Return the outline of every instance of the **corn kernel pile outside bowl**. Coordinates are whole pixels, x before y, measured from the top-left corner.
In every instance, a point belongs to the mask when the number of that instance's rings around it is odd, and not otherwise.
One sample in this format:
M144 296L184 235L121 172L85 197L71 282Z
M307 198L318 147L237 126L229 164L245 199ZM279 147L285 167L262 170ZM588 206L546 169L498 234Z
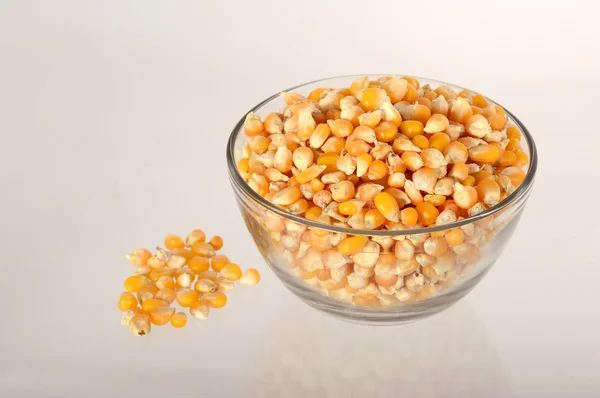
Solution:
M379 324L408 322L439 312L457 302L479 282L499 257L514 231L532 188L537 164L537 153L531 135L512 113L482 95L466 89L429 79L389 75L333 77L301 85L272 96L254 107L235 126L228 143L227 156L231 183L248 229L269 266L290 290L312 307L348 321Z

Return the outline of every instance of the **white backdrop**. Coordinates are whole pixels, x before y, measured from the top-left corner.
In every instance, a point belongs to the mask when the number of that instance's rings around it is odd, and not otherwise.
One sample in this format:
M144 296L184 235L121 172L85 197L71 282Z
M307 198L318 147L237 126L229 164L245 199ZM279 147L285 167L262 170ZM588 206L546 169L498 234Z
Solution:
M173 392L218 397L243 396L388 397L597 397L600 392L600 319L597 305L600 270L597 238L600 234L597 196L600 71L598 2L584 1L367 1L140 1L0 1L0 183L0 245L2 252L0 286L0 397L163 397ZM245 229L226 178L225 145L230 130L244 112L269 95L292 85L327 76L377 72L426 76L468 87L488 95L515 113L535 136L540 154L539 174L531 199L515 235L493 270L465 300L438 316L411 325L389 328L362 327L337 321L308 308L287 291L269 271ZM226 308L213 312L208 322L190 321L186 329L156 328L148 338L136 339L120 323L116 302L129 268L122 255L134 247L156 245L166 233L184 234L197 226L225 238L224 251L244 266L257 266L264 276L259 287L235 289Z

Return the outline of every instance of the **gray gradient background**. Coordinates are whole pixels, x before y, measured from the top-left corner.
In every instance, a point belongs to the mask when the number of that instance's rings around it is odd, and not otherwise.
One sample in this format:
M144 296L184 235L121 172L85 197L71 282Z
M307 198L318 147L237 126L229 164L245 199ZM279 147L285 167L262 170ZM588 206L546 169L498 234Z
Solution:
M0 1L0 183L0 245L2 249L0 288L0 397L161 397L183 393L207 397L262 396L357 397L600 397L600 345L598 227L598 100L600 71L598 1L511 1L367 1L237 2L235 1ZM285 87L327 76L366 72L406 73L437 78L481 91L516 113L536 137L541 159L536 186L520 225L500 261L478 287L462 302L436 317L403 327L377 328L347 324L321 315L295 299L270 273L246 231L228 185L224 149L232 125L255 103ZM243 265L258 267L264 275L260 287L235 289L226 308L214 312L208 322L192 321L186 329L156 328L148 338L136 339L120 324L116 300L129 269L122 255L133 247L155 245L166 232L185 233L196 226L225 237L225 251Z

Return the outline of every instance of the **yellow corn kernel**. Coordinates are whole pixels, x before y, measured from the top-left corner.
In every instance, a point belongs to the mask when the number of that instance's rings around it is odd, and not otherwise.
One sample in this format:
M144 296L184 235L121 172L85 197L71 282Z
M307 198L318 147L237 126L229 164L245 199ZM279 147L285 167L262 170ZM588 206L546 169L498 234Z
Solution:
M445 202L447 197L443 195L429 194L424 196L424 201L430 203L434 206L442 206Z
M469 175L469 170L465 163L455 163L449 173L449 176L461 182L465 180Z
M446 116L439 114L434 114L428 119L424 128L424 132L429 133L435 133L442 132L449 126L449 122Z
M472 101L473 105L478 107L480 108L484 108L488 106L488 102L485 98L485 97L480 94L477 94L473 96Z
M147 312L149 312L157 308L165 306L169 306L167 302L160 299L155 299L154 298L143 301L142 305L142 309Z
M198 242L204 242L206 238L205 234L202 230L198 229L194 229L186 238L185 243L186 246L190 247L194 244Z
M343 202L349 200L355 196L355 187L353 183L347 180L343 181L334 184L330 187L332 199L339 203L339 202Z
M194 286L194 290L200 294L210 293L213 292L217 291L218 287L216 283L213 281L209 279L198 279Z
M354 304L358 306L371 307L375 307L379 305L380 301L378 297L370 293L366 293L360 292L355 294L353 298Z
M223 239L219 236L213 236L209 242L209 244L213 247L215 251L218 250L220 250L223 246Z
M315 178L310 181L310 188L312 189L313 193L316 193L324 189L325 185L322 181L317 178Z
M522 151L518 151L517 153L516 151L516 161L515 166L522 167L526 166L529 162L529 158L527 154L526 153Z
M477 203L478 199L478 195L475 187L463 185L459 183L456 183L453 195L453 199L455 203L459 208L464 209L468 209Z
M145 249L137 249L126 255L126 258L130 261L133 266L142 267L147 265L148 261L152 256L152 254L149 250Z
M161 276L156 282L156 287L159 289L163 289L167 288L174 289L175 285L173 278L173 276L167 275L163 276Z
M209 260L207 257L201 256L193 256L188 262L188 266L194 273L198 274L209 270L210 266Z
M417 224L418 220L418 214L415 208L411 207L410 207L403 209L401 212L401 223L407 226L413 226Z
M382 113L379 109L372 112L369 112L365 113L358 118L361 126L364 126L373 129L382 119Z
M416 187L419 191L424 191L428 193L432 194L435 186L438 180L435 170L431 168L427 167L423 167L413 173L412 181Z
M373 161L373 159L371 155L367 153L363 153L358 156L357 155L356 164L356 176L361 177L367 174L369 167Z
M401 158L405 165L407 169L411 171L415 171L422 167L423 167L424 163L422 158L417 152L411 151L407 151L402 153Z
M356 157L369 152L371 150L371 146L366 142L361 139L355 139L357 138L347 141L345 149L348 155Z
M299 104L300 103L306 102L307 98L301 95L301 94L290 92L282 92L281 95L287 105Z
M431 100L430 100L426 97L419 97L421 98L417 98L416 102L419 104L423 105L427 107L431 110Z
M205 320L209 317L208 316L210 309L210 305L209 301L204 299L200 299L190 306L190 314L196 318L196 319Z
M303 184L311 181L316 178L327 169L327 165L314 165L299 173L295 176L296 180L299 184ZM326 155L321 155L324 156Z
M429 139L429 147L437 149L441 152L443 153L446 149L450 143L450 137L445 133L443 133L439 132L441 133L436 133L432 135Z
M471 186L471 187L475 186L477 182L474 176L473 175L469 175L462 181L463 185L467 186Z
M349 136L353 131L354 127L350 121L343 119L338 119L333 121L329 120L328 125L333 135L342 138Z
M448 163L452 164L459 163L466 163L468 159L469 154L466 147L463 143L456 141L452 141L447 147L445 151L445 156L448 161Z
M434 148L427 148L422 151L420 155L423 161L423 165L430 168L437 169L447 164L447 162L442 153L438 150Z
M184 312L180 312L173 314L173 315L170 320L171 325L176 328L180 328L184 327L187 323L187 316Z
M138 302L134 294L130 292L123 292L120 297L118 303L118 308L122 311L137 307L138 303Z
M520 150L521 146L520 141L517 139L509 139L509 141L505 149L509 151L516 151Z
M500 158L501 154L501 150L497 146L488 144L483 144L469 149L469 156L473 161L481 163L493 163L497 162Z
M404 173L400 172L396 172L394 173L389 175L387 182L390 187L399 188L405 187L404 186L406 181L406 177Z
M292 156L293 163L298 169L303 170L307 169L313 163L314 157L313 151L307 147L298 147L293 153L293 158Z
M211 258L211 268L216 272L220 272L226 265L230 263L230 259L227 256L223 255L217 255ZM204 270L205 271L208 269Z
M258 284L260 280L260 275L259 271L253 268L248 268L244 273L240 279L240 283L247 285L251 285L250 286Z
M476 188L478 195L478 200L482 202L488 206L493 206L499 203L500 199L501 189L498 183L491 179L486 179L478 183Z
M321 150L326 153L340 154L344 149L346 142L344 138L336 137L337 136L332 136L322 145Z
M473 112L470 105L466 99L458 97L450 110L450 120L463 124L465 124L469 118L473 116Z
M361 103L364 109L368 111L374 111L380 108L384 102L387 98L387 94L383 89L375 87L369 87L363 91L361 99Z
M405 135L410 139L414 138L415 136L423 134L424 130L424 125L420 121L414 120L406 120L401 123L399 128L401 133Z
M175 249L171 251L171 255L181 257L185 259L187 264L187 262L194 256L194 254L191 250L183 248L178 248L180 249Z
M381 192L374 197L374 203L376 207L381 213L385 218L393 222L399 221L399 213L400 211L398 203L394 197L390 193L386 192Z
M412 86L413 88L418 89L420 88L420 84L419 80L413 77L408 76L403 76L401 79L405 80L409 83L408 84Z
M208 279L214 282L216 282L218 275L218 273L214 271L206 271L198 274L197 275L198 279Z
M521 138L521 134L518 128L514 126L509 126L506 131L507 137L509 139L513 139L520 140Z
M342 215L350 216L355 214L359 212L363 208L365 204L363 201L356 199L352 200L350 200L340 203L338 210Z
M262 133L264 131L264 127L263 123L259 117L253 113L249 113L246 117L244 124L244 130L247 136L255 136Z
M405 101L410 104L412 104L416 101L417 97L417 89L413 86L409 84L407 91L403 99L403 101Z
M425 105L420 104L416 104L410 111L409 115L408 115L407 119L412 120L416 120L420 122L424 125L429 120L431 116L431 112L429 108Z
M177 303L183 307L188 307L192 305L198 298L198 292L189 288L182 288L176 291L176 299Z
M179 248L184 248L185 244L184 240L180 237L175 235L167 235L164 240L164 244L167 249L171 250Z
M170 305L171 304L175 301L175 292L173 288L164 288L160 290L155 294L154 298L157 299L162 300L166 302Z
M297 135L300 139L304 140L309 139L314 131L316 126L316 122L313 117L310 111L301 111L298 116L298 128Z
M386 221L386 218L376 209L371 209L366 212L365 217L365 221L364 221L366 229L376 229L383 225Z
M342 255L347 256L355 254L360 252L367 243L368 241L368 236L356 235L358 236L349 237L344 239L340 242L338 246L338 250Z
M429 148L430 144L428 139L423 135L418 135L414 137L413 137L412 141L414 145L415 145L421 149L425 149Z
M315 221L321 216L322 210L321 208L317 206L313 206L307 210L305 214L305 218Z
M491 131L491 127L488 120L482 115L473 115L469 117L465 124L465 131L470 135L477 138L483 138Z
M151 328L150 321L149 317L145 314L137 314L132 317L128 324L130 330L134 335L139 336L144 336L150 333Z
M423 202L416 205L415 209L417 212L419 221L425 226L429 226L434 224L439 214L439 210L435 206L427 202Z
M288 187L276 193L273 199L273 203L279 205L289 205L297 201L302 197L302 193L298 187Z
M133 293L137 293L142 287L151 283L147 277L143 275L134 275L127 278L124 282L124 287L125 291Z
M514 166L517 162L517 156L514 152L510 151L503 151L499 159L499 165L503 167Z
M464 232L461 228L457 228L449 231L444 235L444 237L449 247L455 247L463 243L464 241Z
M398 134L398 126L391 122L387 121L383 121L377 125L374 129L377 140L381 142L390 142L394 140Z
M391 78L383 83L383 88L386 92L389 98L392 103L396 103L402 101L408 90L408 83L406 80L398 78Z
M227 299L226 295L221 292L213 292L215 293L210 293L206 294L203 296L203 300L207 300L211 308L221 308L226 305L227 301Z
M367 178L370 180L377 180L386 177L388 173L388 168L385 162L378 160L374 160L369 166L367 174Z
M174 314L176 309L165 306L162 306L154 309L149 313L151 322L156 325L163 325L168 324Z
M476 106L471 106L471 109L473 113L473 115L482 115L483 113L482 109Z
M267 179L263 175L254 174L253 173L248 182L248 185L256 192L261 196L264 197L266 196L269 190L269 184ZM199 242L196 244L203 243L204 242Z
M148 275L149 280L153 282L154 282L158 281L161 277L166 276L171 276L175 273L173 269L165 268L154 268Z
M491 129L496 131L500 131L504 128L506 121L504 117L498 114L496 114L489 117L488 116L488 121L490 124Z
M242 273L241 269L238 265L234 263L230 263L225 266L220 272L223 277L231 281L236 281L240 279L242 275Z
M508 167L501 171L501 174L506 176L510 178L512 184L515 188L519 186L524 180L526 176L526 174L521 168L512 166Z
M264 128L267 133L272 134L281 134L283 131L284 125L282 120L279 114L275 113L270 113L264 120Z
M328 138L331 133L331 131L328 125L324 123L320 123L322 124L318 124L310 138L310 147L317 149L322 147Z
M216 254L215 251L214 247L208 243L202 242L198 242L191 246L191 251L196 255L210 258Z

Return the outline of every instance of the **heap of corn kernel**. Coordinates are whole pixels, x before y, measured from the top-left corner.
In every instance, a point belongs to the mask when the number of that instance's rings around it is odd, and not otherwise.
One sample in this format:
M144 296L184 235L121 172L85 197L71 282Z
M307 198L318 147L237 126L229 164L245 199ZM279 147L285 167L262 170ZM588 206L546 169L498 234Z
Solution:
M233 288L236 281L248 285L256 285L260 279L260 275L256 269L250 268L243 273L239 265L231 262L227 256L215 253L223 247L223 239L216 235L207 243L204 231L196 229L189 234L185 240L175 235L168 235L164 241L165 249L159 248L154 256L148 249L137 249L128 254L127 258L136 268L135 274L127 278L124 283L124 291L119 298L118 306L122 313L121 320L123 325L128 325L133 335L144 336L150 332L151 324L164 325L168 323L177 328L185 327L188 316L183 312L177 312L171 305L175 302L184 308L188 308L191 315L198 319L207 320L210 308L222 308L227 302L226 293Z
M286 104L282 112L269 114L263 120L252 112L246 116L244 127L247 136L237 170L251 188L261 196L288 212L323 224L370 230L402 230L448 224L479 214L502 201L525 180L528 155L520 148L521 132L509 120L503 108L490 102L483 96L466 90L457 92L449 86L429 87L414 78L387 76L372 81L366 76L354 81L349 88L316 88L306 97L296 93L281 93ZM421 242L416 238L394 240L360 235L348 237L315 229L286 235L281 218L273 216L266 223L273 239L287 248L288 266L304 279L322 287L326 294L336 296L344 285L355 304L379 302L381 298L393 295L403 302L429 297L443 284L448 272L433 268L434 262L454 263L456 256L472 260L477 257L475 240L465 235L474 225L429 235ZM364 288L364 296L353 297Z

